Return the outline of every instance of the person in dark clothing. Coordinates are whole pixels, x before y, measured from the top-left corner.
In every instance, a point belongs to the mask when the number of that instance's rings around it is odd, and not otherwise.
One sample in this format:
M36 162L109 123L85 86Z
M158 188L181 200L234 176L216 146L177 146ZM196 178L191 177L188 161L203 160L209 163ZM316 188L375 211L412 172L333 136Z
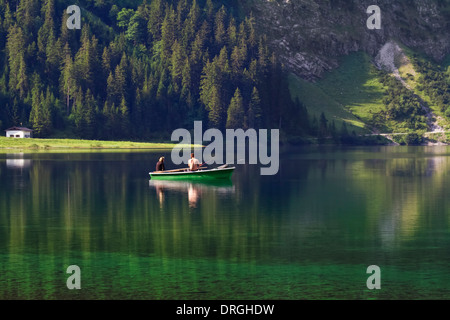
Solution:
M164 158L165 157L161 157L157 163L156 166L156 171L165 171Z

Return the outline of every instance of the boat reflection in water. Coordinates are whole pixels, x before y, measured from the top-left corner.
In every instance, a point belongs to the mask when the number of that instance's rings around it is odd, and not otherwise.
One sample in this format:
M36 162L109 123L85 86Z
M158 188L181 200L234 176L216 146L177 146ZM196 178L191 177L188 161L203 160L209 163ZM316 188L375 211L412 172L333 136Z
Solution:
M235 188L231 180L191 181L181 181L159 180L151 180L149 180L149 186L156 189L157 196L161 207L163 206L166 191L172 192L172 191L176 192L187 193L190 208L196 208L199 200L202 196L208 193L211 193L219 195L235 194Z

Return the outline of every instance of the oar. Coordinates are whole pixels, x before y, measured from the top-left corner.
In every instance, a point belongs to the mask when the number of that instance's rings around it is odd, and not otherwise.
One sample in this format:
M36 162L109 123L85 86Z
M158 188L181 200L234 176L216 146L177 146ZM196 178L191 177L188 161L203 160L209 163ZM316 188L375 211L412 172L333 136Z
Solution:
M190 169L188 168L181 168L183 169L178 169L162 171L154 171L157 173L172 173L185 171ZM198 170L202 170L207 169L209 168L203 167L199 167ZM203 165L206 163L201 164Z
M182 169L167 170L163 171L155 171L155 173L166 173L181 172L186 170L189 168L184 168Z

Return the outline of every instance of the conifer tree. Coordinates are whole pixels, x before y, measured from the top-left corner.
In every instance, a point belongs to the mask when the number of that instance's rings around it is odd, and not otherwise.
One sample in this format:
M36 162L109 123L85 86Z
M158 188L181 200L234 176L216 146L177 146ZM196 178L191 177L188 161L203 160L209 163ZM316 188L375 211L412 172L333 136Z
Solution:
M168 66L171 57L172 47L175 41L175 13L172 7L166 10L166 14L161 28L161 58L164 66Z
M319 137L323 138L327 136L328 134L328 120L327 120L325 115L324 112L322 112L319 119Z
M61 83L60 87L61 87L62 94L65 98L66 104L66 111L67 117L70 113L70 104L72 96L75 92L76 88L76 84L74 76L74 72L73 61L70 55L67 53L61 75Z
M256 87L254 87L252 93L248 111L248 127L251 128L259 129L262 125L261 120L262 114L261 105L261 101L259 96L259 92Z
M98 109L96 100L92 94L90 89L88 89L85 96L85 109L84 118L85 128L82 136L88 139L93 139L95 136L95 122L97 118L96 115Z
M345 121L343 121L342 124L340 132L341 140L341 141L343 144L347 144L349 142L350 136L348 130L347 125Z
M176 40L173 46L173 52L171 60L171 75L174 86L174 90L178 93L181 89L182 72L184 59L183 60L183 55L181 49L181 47L177 40Z
M39 90L39 88L35 87L32 91L32 108L31 110L29 122L31 123L34 133L35 137L40 137L43 135L44 131L44 127L43 112L41 106L41 100L40 102L41 93Z
M128 137L130 132L129 112L128 106L126 100L124 96L123 95L121 100L120 107L120 118L121 132L121 136L124 137Z
M233 47L237 45L237 31L236 22L233 16L230 16L230 20L228 26L227 34L228 38L228 45L229 47Z
M338 134L336 129L335 120L333 119L329 128L329 132L331 136L333 139L333 141L337 142L338 140Z
M7 40L7 48L10 74L9 79L9 88L11 91L19 93L20 97L23 98L25 97L27 86L28 81L27 77L27 73L25 59L25 40L23 32L21 28L17 24L9 29Z
M150 11L148 21L148 31L150 38L149 40L159 41L161 38L161 26L163 22L164 18L164 11L163 4L161 0L152 0L150 6Z
M226 11L224 6L222 6L220 10L217 13L215 17L214 31L214 35L216 46L219 48L226 44L226 31L227 31L225 23L226 17Z
M244 126L244 120L245 114L243 104L243 100L239 88L237 88L228 108L227 116L227 122L226 127L229 129L234 129L243 128Z
M226 114L226 110L221 99L219 91L217 87L213 85L211 89L210 96L210 100L207 106L209 113L208 117L210 122L210 126L221 130L225 128Z

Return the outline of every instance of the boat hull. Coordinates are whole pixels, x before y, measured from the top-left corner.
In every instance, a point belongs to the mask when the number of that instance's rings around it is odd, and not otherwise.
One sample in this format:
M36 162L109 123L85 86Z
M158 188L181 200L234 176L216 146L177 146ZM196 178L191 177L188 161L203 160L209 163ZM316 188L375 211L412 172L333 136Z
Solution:
M205 180L226 179L230 179L233 173L235 168L231 168L218 169L206 170L193 171L173 172L151 172L150 175L152 180Z

